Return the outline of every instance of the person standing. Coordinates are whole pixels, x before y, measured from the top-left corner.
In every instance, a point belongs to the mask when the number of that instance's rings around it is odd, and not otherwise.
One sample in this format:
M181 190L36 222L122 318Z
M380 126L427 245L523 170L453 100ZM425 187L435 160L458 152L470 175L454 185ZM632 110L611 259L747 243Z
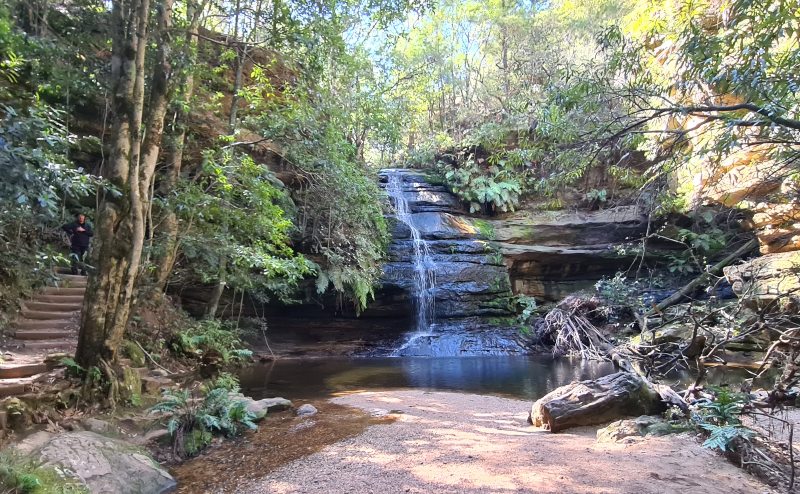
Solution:
M75 275L79 274L79 266L81 275L87 275L83 261L90 244L90 240L93 235L93 231L84 214L78 213L75 217L75 221L65 225L61 228L69 235L70 241L71 272Z

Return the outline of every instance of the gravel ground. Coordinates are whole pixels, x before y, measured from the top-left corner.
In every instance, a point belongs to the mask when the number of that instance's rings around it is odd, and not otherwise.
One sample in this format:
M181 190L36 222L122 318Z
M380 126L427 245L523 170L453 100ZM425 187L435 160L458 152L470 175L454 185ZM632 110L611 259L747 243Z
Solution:
M334 403L360 408L377 415L392 414L399 418L393 423L371 426L361 435L335 443L315 453L281 467L262 479L235 492L266 493L499 493L522 492L551 493L715 493L726 494L771 492L768 488L712 451L702 448L691 435L676 435L660 438L632 438L629 443L599 444L595 442L596 428L583 428L557 434L540 431L526 424L528 402L481 395L417 391L383 391L358 393L335 398Z

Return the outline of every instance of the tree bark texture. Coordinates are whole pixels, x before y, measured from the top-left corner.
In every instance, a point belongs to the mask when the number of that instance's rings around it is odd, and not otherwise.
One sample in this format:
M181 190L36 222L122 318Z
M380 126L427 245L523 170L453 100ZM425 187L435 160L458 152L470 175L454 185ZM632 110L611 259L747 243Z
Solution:
M197 38L201 17L208 2L202 2L200 6L195 9L190 9L188 13L189 21L189 28L186 35L186 54L189 61L189 65L182 76L174 83L174 88L182 88L181 102L175 112L175 131L172 142L167 151L166 160L166 169L159 187L159 193L163 196L167 196L176 187L182 169L187 130L188 113L186 110L191 103L194 92L194 64L196 57ZM162 244L163 252L157 260L157 264L155 284L156 291L163 292L166 288L179 252L179 225L177 216L171 208L167 207L162 214L160 240Z
M114 0L112 4L113 40L111 67L112 71L112 103L113 115L109 159L103 172L115 190L106 190L99 205L96 233L97 273L89 279L83 310L76 361L86 368L115 362L132 310L144 244L146 212L150 201L150 186L159 151L166 105L166 83L168 68L166 47L160 48L157 56L145 132L145 57L147 49L150 0ZM162 0L159 4L159 33L168 33L173 0ZM159 42L169 42L164 37Z

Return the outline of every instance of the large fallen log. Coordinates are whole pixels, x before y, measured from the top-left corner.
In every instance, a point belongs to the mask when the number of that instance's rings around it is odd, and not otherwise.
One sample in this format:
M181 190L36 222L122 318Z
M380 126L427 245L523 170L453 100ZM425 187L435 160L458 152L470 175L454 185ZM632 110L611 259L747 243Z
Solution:
M546 428L552 432L556 432L573 427L599 424L629 416L635 416L659 413L667 409L658 393L642 376L628 372L620 372L594 380L575 382L558 388L535 402L532 407L529 420L534 426Z

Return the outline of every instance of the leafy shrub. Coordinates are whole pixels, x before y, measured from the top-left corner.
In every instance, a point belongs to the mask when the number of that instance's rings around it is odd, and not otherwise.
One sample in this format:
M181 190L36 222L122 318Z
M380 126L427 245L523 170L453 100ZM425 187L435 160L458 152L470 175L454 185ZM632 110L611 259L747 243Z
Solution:
M741 425L740 417L746 404L746 396L740 393L736 393L721 387L714 387L710 389L715 393L714 399L704 399L699 401L697 405L700 411L700 418L705 422L720 426L733 425Z
M517 317L517 322L521 324L529 324L531 320L534 316L538 308L537 303L534 297L523 295L517 295L516 300L517 305L521 310Z
M203 361L207 365L215 366L242 362L252 356L252 352L244 348L240 336L239 330L229 323L214 319L208 319L195 322L192 326L174 336L171 348L178 354Z
M243 428L256 429L255 415L246 409L246 402L233 396L230 390L225 387L203 388L201 396L196 396L189 390L169 390L164 393L162 401L151 408L150 413L162 413L167 415L166 426L173 440L173 453L177 456L195 456L211 442L214 434L233 437L241 433Z
M693 415L693 420L701 429L711 433L702 446L727 452L733 442L739 439L749 439L756 433L741 424L741 415L746 405L747 398L744 394L732 392L727 389L714 386L711 390L715 393L713 399L701 399L696 405L699 411Z
M218 388L225 389L232 393L236 393L239 392L240 388L239 378L234 374L227 372L221 372L207 384L207 389L213 389Z
M522 192L522 186L519 180L507 173L485 174L476 167L473 161L469 160L462 168L454 168L441 162L438 166L446 168L444 176L449 189L461 199L469 204L470 212L474 213L486 208L492 211L514 211L519 205L520 196Z
M733 442L739 439L750 439L755 433L755 432L741 425L731 425L719 426L712 424L704 423L699 426L710 433L709 437L704 441L703 446L712 449L718 449L724 452L728 450Z

